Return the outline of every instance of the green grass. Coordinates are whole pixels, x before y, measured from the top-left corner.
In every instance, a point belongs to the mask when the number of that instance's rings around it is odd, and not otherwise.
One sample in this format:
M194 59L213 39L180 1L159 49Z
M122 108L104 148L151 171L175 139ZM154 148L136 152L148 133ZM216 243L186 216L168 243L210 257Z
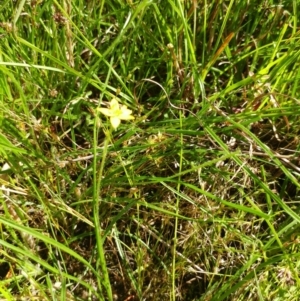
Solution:
M183 300L190 301L299 300L300 229L299 190L300 64L299 5L297 0L279 1L182 1L178 0L154 1L95 1L71 0L22 1L3 1L0 5L0 149L0 300ZM115 131L99 109L107 107L113 97L131 110L135 120L124 121Z

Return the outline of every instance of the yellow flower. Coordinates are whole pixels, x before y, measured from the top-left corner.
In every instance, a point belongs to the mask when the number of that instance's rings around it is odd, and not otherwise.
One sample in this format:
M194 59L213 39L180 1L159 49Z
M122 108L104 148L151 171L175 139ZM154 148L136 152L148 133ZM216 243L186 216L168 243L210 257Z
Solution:
M99 108L98 110L103 114L110 118L110 122L111 122L113 128L116 129L120 124L121 120L132 120L135 118L131 115L133 110L129 110L126 105L120 105L117 100L114 98L110 101L109 105L110 107L109 109L105 108Z

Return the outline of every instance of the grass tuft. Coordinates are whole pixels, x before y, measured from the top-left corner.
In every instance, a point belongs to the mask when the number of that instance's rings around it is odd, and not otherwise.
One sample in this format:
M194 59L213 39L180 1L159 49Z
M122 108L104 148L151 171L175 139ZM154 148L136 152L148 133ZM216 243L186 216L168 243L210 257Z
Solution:
M0 3L0 300L155 300L190 301L299 300L299 174L299 130L300 122L298 1L206 1L112 1L78 0L23 1Z

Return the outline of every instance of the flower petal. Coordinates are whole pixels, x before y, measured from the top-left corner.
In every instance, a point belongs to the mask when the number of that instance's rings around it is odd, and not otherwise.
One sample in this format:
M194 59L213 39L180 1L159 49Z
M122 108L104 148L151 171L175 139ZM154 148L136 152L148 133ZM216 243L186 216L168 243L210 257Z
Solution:
M130 114L132 114L132 110L130 110L127 108L128 107L123 105L121 108L121 113L119 117L121 118L119 119L126 120L131 120L135 118Z
M114 98L110 101L109 105L110 103L110 109L113 111L119 111L120 109L119 102Z
M113 111L111 109L103 108L98 108L98 111L105 115L106 116L110 117L114 115Z
M135 118L131 115L122 115L118 117L120 118L118 119L125 120L134 120Z
M119 126L121 121L120 118L116 117L111 117L110 120L111 123L113 128L116 129L117 129L118 125Z

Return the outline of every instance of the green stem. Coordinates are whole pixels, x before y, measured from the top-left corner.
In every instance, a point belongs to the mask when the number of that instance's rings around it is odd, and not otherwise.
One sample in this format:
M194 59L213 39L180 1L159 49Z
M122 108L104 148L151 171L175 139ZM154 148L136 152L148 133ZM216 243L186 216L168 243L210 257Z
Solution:
M103 230L101 227L99 216L99 206L101 201L100 194L104 167L107 154L108 148L109 137L110 133L106 133L106 137L104 141L104 145L102 158L99 171L97 171L97 156L98 134L98 127L97 125L100 121L97 115L95 119L94 134L94 143L93 176L93 214L95 227L95 231L98 259L97 257L96 269L101 271L101 275L98 279L98 285L102 293L102 287L104 287L108 299L104 299L107 300L112 301L113 299L109 276L105 258L105 251L103 245L104 241L102 240L102 236Z

